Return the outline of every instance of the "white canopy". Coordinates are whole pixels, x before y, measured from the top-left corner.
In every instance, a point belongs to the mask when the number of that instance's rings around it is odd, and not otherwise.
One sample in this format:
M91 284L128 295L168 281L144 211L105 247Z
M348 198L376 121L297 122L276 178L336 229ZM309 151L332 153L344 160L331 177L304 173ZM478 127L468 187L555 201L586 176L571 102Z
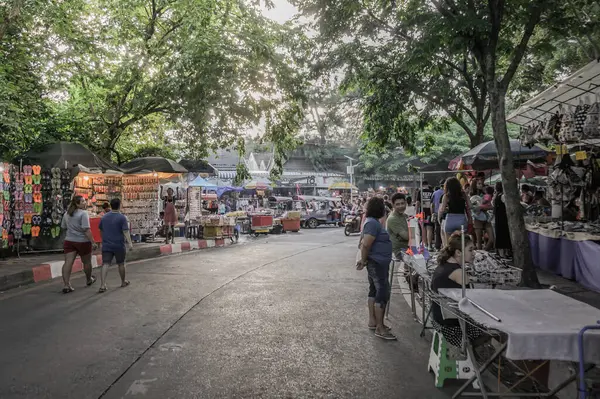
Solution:
M528 125L535 122L540 122L549 117L551 113L557 112L559 105L568 106L577 106L583 98L589 97L588 104L596 101L595 96L600 94L600 62L593 61L561 82L555 84L543 92L524 103L515 111L509 115L507 121L520 125Z

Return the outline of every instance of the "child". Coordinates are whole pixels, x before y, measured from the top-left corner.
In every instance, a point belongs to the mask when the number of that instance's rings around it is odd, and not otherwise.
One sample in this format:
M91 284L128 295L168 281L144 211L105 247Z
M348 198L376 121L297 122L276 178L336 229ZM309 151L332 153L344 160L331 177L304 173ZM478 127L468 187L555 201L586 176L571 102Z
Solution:
M481 207L481 209L485 210L489 210L493 208L492 201L494 193L494 188L490 186L488 186L484 189L485 193L483 197L483 201Z

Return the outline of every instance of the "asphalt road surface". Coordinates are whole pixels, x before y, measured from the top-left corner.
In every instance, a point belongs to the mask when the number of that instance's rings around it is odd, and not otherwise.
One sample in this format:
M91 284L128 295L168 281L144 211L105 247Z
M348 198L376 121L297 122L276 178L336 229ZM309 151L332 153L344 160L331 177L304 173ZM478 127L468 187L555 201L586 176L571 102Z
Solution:
M390 324L399 338L397 342L377 339L367 327L366 300L366 271L357 271L353 268L358 237L344 237L342 229L324 227L293 234L248 239L246 243L135 263L128 267L130 287L120 288L116 267L110 270L108 292L98 295L99 282L87 289L80 273L73 281L76 292L66 295L60 293L61 282L54 282L0 294L0 398L161 398L376 398L428 399L449 398L448 394L434 388L433 376L426 371L429 348L428 342L418 337L419 327L412 319L408 306L398 295L391 308Z

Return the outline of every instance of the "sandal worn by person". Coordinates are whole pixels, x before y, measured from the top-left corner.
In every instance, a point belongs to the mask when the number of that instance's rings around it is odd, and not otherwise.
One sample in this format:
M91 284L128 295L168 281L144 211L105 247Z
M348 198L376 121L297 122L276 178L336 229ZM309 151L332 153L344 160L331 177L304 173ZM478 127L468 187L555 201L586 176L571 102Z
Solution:
M64 287L62 291L63 294L66 294L71 293L75 291L74 288L70 287Z
M98 291L99 293L103 293L107 291L107 287L100 287Z
M126 287L130 285L130 281L126 280L122 283L121 287Z
M96 282L96 278L95 276L91 276L89 281L86 282L86 285L89 286L90 286Z
M369 325L368 327L369 329L374 331L375 329L376 331L376 326L371 326ZM393 330L392 329L391 327L384 325L384 328L389 331Z
M383 333L375 332L375 336L386 340L395 340L397 339L395 335L393 334L388 330L387 330Z

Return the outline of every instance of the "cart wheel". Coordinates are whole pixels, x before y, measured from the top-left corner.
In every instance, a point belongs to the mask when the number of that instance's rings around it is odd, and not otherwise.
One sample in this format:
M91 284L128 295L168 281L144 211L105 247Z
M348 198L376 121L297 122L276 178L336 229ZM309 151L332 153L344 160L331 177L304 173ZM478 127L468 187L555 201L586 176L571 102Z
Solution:
M259 237L260 235L260 233L256 232L252 234L255 236L253 237Z

